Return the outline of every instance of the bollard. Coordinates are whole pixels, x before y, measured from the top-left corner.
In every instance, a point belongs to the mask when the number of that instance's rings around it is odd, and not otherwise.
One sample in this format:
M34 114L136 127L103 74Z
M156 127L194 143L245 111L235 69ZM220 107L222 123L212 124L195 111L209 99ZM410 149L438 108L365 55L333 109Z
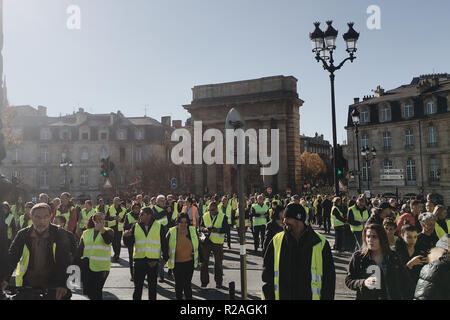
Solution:
M229 292L230 300L235 300L235 282L230 282L229 285Z

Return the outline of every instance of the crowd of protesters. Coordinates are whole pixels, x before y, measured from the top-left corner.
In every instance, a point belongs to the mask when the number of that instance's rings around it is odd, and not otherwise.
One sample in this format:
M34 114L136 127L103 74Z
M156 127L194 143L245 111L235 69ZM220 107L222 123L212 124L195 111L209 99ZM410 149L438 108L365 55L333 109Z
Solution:
M450 299L449 282L448 234L450 226L447 209L429 194L424 202L418 199L387 199L380 196L369 199L363 194L357 197L318 195L312 196L259 194L245 195L244 227L239 225L239 207L237 194L223 196L167 195L152 196L139 194L126 199L97 199L95 204L90 200L80 203L65 191L60 197L51 200L47 194L41 194L37 204L24 201L20 196L14 204L4 203L0 217L2 258L5 262L1 268L2 289L6 289L15 270L15 286L19 292L24 288L55 288L52 298L70 299L71 293L66 286L66 268L73 264L80 266L82 273L83 293L91 299L102 299L104 285L111 270L111 261L120 262L122 242L128 248L130 279L134 284L133 300L141 300L145 278L148 284L149 299L157 299L157 277L163 283L166 276L175 281L176 299L192 299L191 281L195 270L200 269L201 288L206 288L210 282L208 268L211 252L214 257L214 278L217 289L223 289L224 244L232 248L231 229L252 231L254 254L263 256L263 298L268 299L334 299L336 275L332 253L339 256L347 251L353 254L349 264L345 285L356 292L357 299ZM330 234L333 229L335 240L332 249L324 236Z

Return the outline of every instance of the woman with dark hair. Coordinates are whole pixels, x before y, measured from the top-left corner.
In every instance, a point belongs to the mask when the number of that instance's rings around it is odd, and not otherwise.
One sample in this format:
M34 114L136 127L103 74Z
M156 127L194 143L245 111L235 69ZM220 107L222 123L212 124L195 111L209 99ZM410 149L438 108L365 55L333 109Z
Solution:
M105 213L98 212L89 218L87 228L83 233L80 242L78 252L78 257L82 256L80 265L82 272L83 292L92 300L102 300L103 296L102 291L110 270L111 260L111 246L114 236L113 230L104 227L105 225Z
M191 226L191 221L187 213L181 213L177 218L175 227L170 228L166 236L169 244L169 252L168 269L174 269L176 298L178 300L182 300L184 291L185 300L192 300L192 290L191 285L194 269L197 268L199 259L199 239L195 227Z
M412 299L413 288L406 267L397 255L391 251L386 233L382 225L376 224L370 224L364 228L362 236L363 244L362 249L354 253L348 267L348 273L344 282L348 288L357 292L356 297L357 300L407 300Z
M281 207L277 206L273 213L271 217L271 221L266 225L265 238L263 245L263 256L264 256L267 249L274 236L278 233L283 231L283 217L284 209Z

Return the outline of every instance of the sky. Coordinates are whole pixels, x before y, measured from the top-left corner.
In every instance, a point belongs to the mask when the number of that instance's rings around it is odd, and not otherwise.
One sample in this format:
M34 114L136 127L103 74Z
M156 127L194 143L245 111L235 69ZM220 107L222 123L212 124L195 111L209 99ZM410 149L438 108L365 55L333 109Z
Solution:
M353 103L353 98L371 94L378 84L388 90L410 82L414 76L432 73L450 72L450 36L450 0L417 1L413 0L269 0L92 0L4 0L4 73L7 78L8 97L11 105L47 106L49 116L70 114L80 107L91 113L107 113L121 111L127 116L150 116L158 120L168 115L175 119L187 120L190 114L181 106L192 101L192 88L197 85L237 81L278 75L293 76L298 79L298 95L305 102L300 109L300 132L305 135L324 134L325 139L332 141L330 88L329 75L315 59L308 35L314 30L313 21L320 21L324 30L326 20L334 20L333 25L339 32L335 54L337 62L347 57L343 35L348 29L347 22L353 21L360 35L356 60L352 63L348 62L336 74L336 107L338 144L347 139L345 129L348 106ZM380 29L369 30L366 22L373 14L366 11L371 4L380 7ZM80 29L69 30L66 23L72 15L66 11L73 4L80 9Z

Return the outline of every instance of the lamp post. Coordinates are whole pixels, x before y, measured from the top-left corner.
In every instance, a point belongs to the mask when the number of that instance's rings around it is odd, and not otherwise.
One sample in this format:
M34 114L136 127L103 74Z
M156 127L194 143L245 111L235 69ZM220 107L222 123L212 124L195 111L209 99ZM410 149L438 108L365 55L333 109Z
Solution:
M241 295L242 300L247 300L247 288L246 265L246 254L245 227L245 216L244 193L244 165L239 163L239 160L238 160L237 164L238 176L238 198L239 220L240 255ZM239 112L235 108L231 108L227 115L225 124L225 128L234 130L239 129L245 130L245 122ZM247 149L244 144L243 148L237 147L237 150L245 150L245 153L247 153ZM237 139L239 143L245 143L245 139ZM233 158L234 156L234 149L233 151ZM239 155L236 158L239 159Z
M347 48L346 50L350 56L343 60L339 65L335 66L334 62L333 53L336 47L336 40L338 33L338 31L332 27L332 21L327 21L328 28L324 33L319 27L321 22L314 22L315 28L314 32L310 33L310 37L313 49L312 50L316 55L317 62L322 62L323 68L330 73L331 93L332 120L333 140L333 158L334 180L335 195L339 195L339 183L336 162L337 139L336 134L335 96L334 82L335 78L334 72L342 68L345 62L349 60L352 62L356 58L354 54L357 50L357 41L360 35L353 28L354 23L348 23L349 28L348 32L343 35Z
M370 148L368 146L364 146L361 150L361 154L366 163L367 173L367 183L369 193L370 191L370 174L369 167L370 169L370 164L376 157L376 151L375 147L372 147L371 151Z
M359 130L360 116L359 112L356 107L352 112L351 115L353 124L355 128L356 144L357 164L358 187L358 194L361 194L361 186L360 167L359 147Z
M70 183L69 182L69 187L68 189L67 178L67 172L68 168L72 167L73 165L72 161L66 159L60 163L60 167L64 169L65 182L64 185L65 190L63 191L69 191L70 187Z

